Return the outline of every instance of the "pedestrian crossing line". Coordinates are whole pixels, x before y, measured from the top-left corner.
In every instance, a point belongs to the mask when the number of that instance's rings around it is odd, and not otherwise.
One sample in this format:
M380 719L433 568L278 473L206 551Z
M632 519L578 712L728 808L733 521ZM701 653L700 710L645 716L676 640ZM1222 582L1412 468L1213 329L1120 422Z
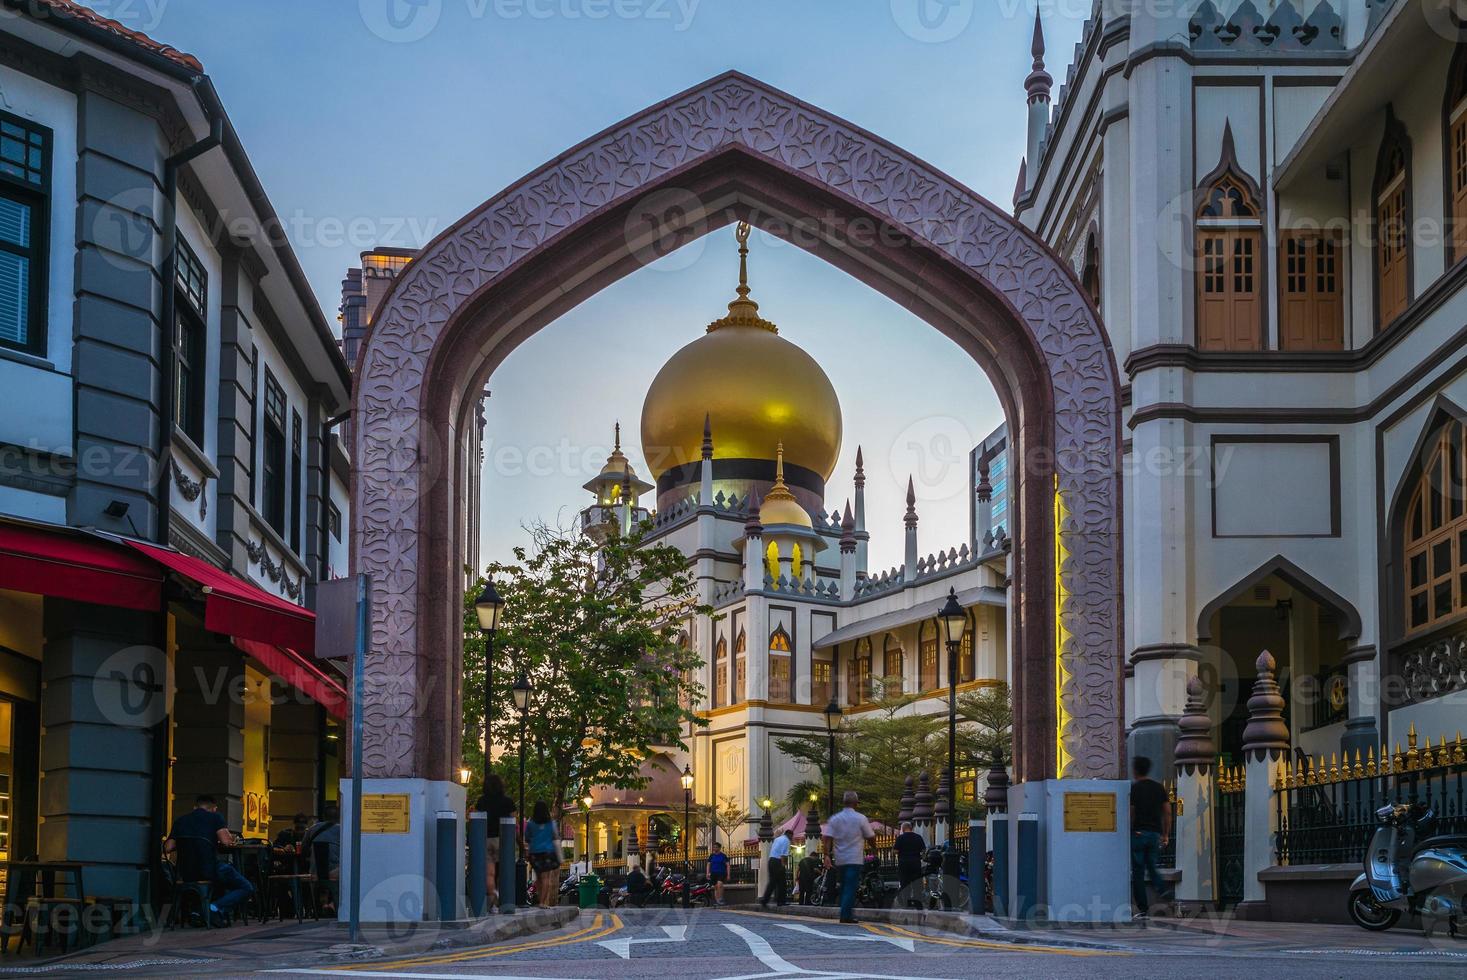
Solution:
M336 967L331 969L346 972L374 972L390 969L458 963L550 948L602 939L624 928L622 920L613 914L608 925L605 915L598 913L589 926L565 935L505 946L465 950L453 953L413 957L390 961L375 961L358 965Z
M1035 953L1079 957L1132 955L1121 951L1081 949L1011 943L992 942L972 939L950 938L940 938L909 930L896 925L863 923L863 928L877 935L897 936L947 946L976 949L989 949L1015 953Z

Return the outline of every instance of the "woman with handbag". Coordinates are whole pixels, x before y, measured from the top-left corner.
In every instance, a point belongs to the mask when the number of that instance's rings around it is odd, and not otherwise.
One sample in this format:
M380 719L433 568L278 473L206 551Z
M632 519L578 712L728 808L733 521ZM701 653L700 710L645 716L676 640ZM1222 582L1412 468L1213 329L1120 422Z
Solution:
M537 904L543 908L552 908L558 901L558 882L561 860L556 826L551 818L547 802L540 800L534 804L531 820L525 826L526 847L531 868L536 873L536 890Z

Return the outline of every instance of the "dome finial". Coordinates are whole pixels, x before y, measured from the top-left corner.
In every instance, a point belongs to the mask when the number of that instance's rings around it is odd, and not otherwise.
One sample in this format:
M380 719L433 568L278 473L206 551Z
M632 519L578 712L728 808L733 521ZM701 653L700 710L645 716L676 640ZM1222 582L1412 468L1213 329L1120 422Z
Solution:
M758 316L758 304L750 298L750 288L748 282L748 243L753 228L748 222L740 221L736 227L736 238L739 244L740 267L739 272L739 283L736 289L736 298L728 304L728 315L708 325L708 332L731 326L756 327L778 334L775 324Z
M620 442L621 438L620 425L619 420L614 423L614 452L619 453L621 449Z

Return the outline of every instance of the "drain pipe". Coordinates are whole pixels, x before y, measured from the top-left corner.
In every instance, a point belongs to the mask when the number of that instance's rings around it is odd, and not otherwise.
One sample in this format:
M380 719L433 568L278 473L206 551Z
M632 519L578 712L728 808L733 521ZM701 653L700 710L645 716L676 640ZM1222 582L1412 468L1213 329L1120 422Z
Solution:
M175 364L176 270L177 219L176 204L179 171L185 165L223 142L223 118L216 115L210 118L210 135L164 160L163 185L164 212L163 235L164 253L162 306L159 343L161 384L158 417L158 470L155 487L158 515L155 536L157 543L167 546L171 521L171 441L175 422L173 389ZM194 82L196 92L201 80Z

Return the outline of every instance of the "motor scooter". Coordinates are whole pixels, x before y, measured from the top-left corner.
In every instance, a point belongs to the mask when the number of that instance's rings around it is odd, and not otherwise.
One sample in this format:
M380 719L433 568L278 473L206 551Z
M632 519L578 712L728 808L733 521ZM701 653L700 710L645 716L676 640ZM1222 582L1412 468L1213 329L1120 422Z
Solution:
M1432 809L1421 803L1383 805L1375 814L1378 825L1367 848L1363 873L1352 882L1348 898L1348 912L1353 922L1369 931L1385 931L1396 924L1403 913L1419 914L1425 935L1430 936L1443 921L1454 938L1467 920L1467 835L1442 835L1418 841L1419 832L1435 818Z

